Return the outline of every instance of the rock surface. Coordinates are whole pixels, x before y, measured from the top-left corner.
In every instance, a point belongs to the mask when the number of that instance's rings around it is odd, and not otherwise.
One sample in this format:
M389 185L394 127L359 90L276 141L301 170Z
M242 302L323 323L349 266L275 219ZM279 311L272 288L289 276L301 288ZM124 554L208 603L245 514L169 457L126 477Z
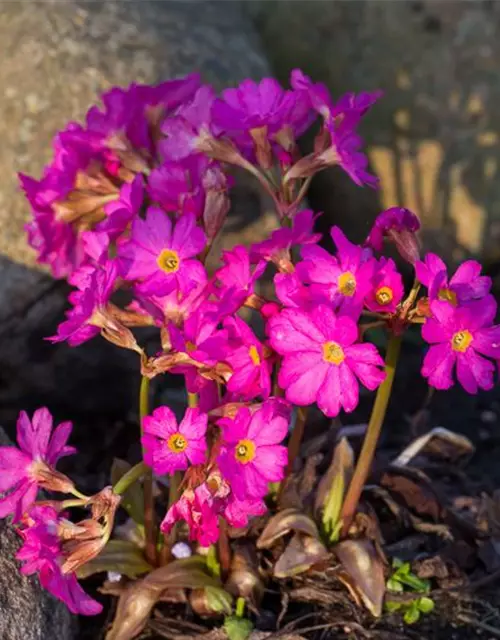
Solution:
M33 576L23 576L19 571L19 563L13 558L20 546L20 537L6 520L0 520L0 639L5 640L71 640L76 637L77 626L76 617L72 616L66 606L41 588L37 578ZM0 446L12 444L0 426Z
M81 118L100 93L113 85L126 85L133 81L156 82L197 70L218 88L230 85L246 77L260 78L269 71L249 21L243 16L239 2L210 1L188 2L161 2L145 0L88 2L48 0L42 4L21 2L4 2L0 16L0 139L0 349L0 420L10 422L21 405L31 408L42 403L68 419L81 412L122 413L135 399L137 362L136 357L104 343L100 338L86 346L75 349L43 342L43 337L53 334L65 305L65 286L51 280L35 266L35 256L26 243L22 227L29 217L29 207L17 189L16 170L37 176L50 156L50 141L54 133L69 120ZM234 207L228 227L233 239L244 229L252 235L262 231L262 225L256 223L265 206L257 187L243 179L235 189Z
M500 23L500 4L493 2L469 2L442 0L420 0L412 2L388 2L384 0L283 2L260 0L246 4L261 34L266 52L282 80L286 82L291 68L300 66L318 80L326 81L336 96L345 91L383 89L385 94L366 119L361 130L367 141L372 167L381 177L382 189L378 193L356 187L340 172L326 172L316 183L312 199L317 208L324 209L359 239L363 237L373 217L380 208L400 204L416 210L424 222L426 247L438 247L449 258L460 258L470 253L479 255L488 260L500 258L500 183L498 179L500 115L497 107L500 96L500 42L497 36Z

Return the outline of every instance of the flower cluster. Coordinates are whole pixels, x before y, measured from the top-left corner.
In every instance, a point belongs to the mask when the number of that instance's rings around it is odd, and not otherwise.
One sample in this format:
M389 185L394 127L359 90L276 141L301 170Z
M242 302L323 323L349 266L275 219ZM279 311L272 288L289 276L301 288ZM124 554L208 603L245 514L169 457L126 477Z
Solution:
M489 292L492 284L475 261L465 262L450 279L442 260L430 253L421 261L417 215L397 206L380 213L363 245L353 244L336 225L329 231L335 250L326 251L314 226L319 213L301 207L311 176L328 166L339 166L359 185L376 186L356 128L379 97L380 93L347 94L334 103L326 87L295 70L288 90L269 77L258 83L248 80L218 96L195 75L153 86L133 85L126 89L111 89L88 113L84 125L70 123L54 140L54 158L40 180L21 175L21 183L34 213L27 230L30 243L55 277L64 278L75 288L69 297L71 308L50 341L79 345L100 334L114 344L138 352L144 380L169 372L182 377L191 402L180 422L168 406L156 407L141 424L144 461L157 476L183 476L179 491L165 508L161 528L166 541L178 520L187 523L190 538L205 547L218 541L220 521L242 528L251 516L265 514L269 484L281 482L291 464L285 443L295 409L315 403L328 418L357 409L360 385L374 392L385 378L384 359L365 336L373 324L399 337L411 324L422 328L422 336L430 345L421 372L433 387L444 390L453 384L453 370L468 393L491 388L500 353L500 327L492 325L497 306ZM39 410L31 421L22 413L18 425L19 448L0 448L0 490L9 492L0 502L0 517L13 512L25 544L19 554L25 573L38 572L43 585L78 613L95 613L100 607L81 592L73 571L98 553L109 539L119 498L109 488L92 497L83 496L54 467L59 457L73 452L66 444L71 425L63 422L50 437L51 420L47 410ZM209 273L205 263L229 211L233 166L250 172L274 200L279 226L264 241L222 252L218 269ZM93 517L72 525L64 511L68 502L36 503L37 488L73 494ZM407 291L395 260L383 255L386 240L415 271L415 282ZM134 327L157 327L160 347L151 356L136 341ZM301 158L297 141L319 115L321 122L312 153ZM273 279L273 293L262 296L262 279Z

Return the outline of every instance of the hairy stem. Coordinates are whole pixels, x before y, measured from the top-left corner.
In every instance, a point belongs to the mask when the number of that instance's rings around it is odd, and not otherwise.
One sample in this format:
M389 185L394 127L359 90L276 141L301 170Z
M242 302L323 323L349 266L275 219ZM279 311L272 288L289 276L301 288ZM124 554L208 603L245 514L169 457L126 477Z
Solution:
M129 487L142 477L147 474L149 468L144 462L140 462L130 469L120 478L113 488L113 492L118 495L124 494Z
M385 365L386 377L378 389L375 401L363 444L349 488L342 507L341 518L343 524L342 529L343 535L347 533L354 517L360 497L370 471L390 397L397 363L400 351L402 336L391 334L388 344Z
M145 554L148 561L154 566L156 565L156 543L155 520L154 507L153 484L153 474L151 469L148 467L144 477L143 485L144 501L144 515L145 537L146 541ZM143 431L143 422L149 411L149 378L143 376L141 381L139 403L139 407L141 434Z

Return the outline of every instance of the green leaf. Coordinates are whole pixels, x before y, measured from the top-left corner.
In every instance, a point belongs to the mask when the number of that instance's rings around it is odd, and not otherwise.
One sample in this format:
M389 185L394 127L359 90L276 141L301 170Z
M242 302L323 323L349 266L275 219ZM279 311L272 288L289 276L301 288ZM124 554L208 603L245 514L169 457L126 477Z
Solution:
M410 605L405 613L403 617L405 623L409 625L416 623L420 617L420 612L418 606L417 601L413 601Z
M212 586L205 587L206 600L210 609L211 609L216 613L222 613L220 614L230 615L232 611L232 606L233 598L228 592L221 588Z
M435 605L434 601L430 598L426 597L422 597L418 599L417 604L420 611L425 614L429 613L434 610L435 606Z
M145 559L141 550L133 543L129 541L117 540L110 540L98 556L85 564L78 569L77 574L78 578L85 578L93 574L111 571L116 572L131 578L135 578L140 575L148 572L153 569Z
M393 601L386 601L384 606L385 606L386 611L390 613L396 612L402 608L402 603Z
M217 554L217 550L215 545L211 545L208 550L208 553L206 557L206 564L208 572L213 576L220 578L221 572L221 566L218 560Z
M393 577L388 579L386 584L386 588L390 591L398 593L403 592L403 588L402 584Z
M253 629L253 625L251 621L247 619L234 616L230 616L225 619L223 628L230 640L246 640L252 631Z
M143 491L141 486L137 481L123 493L120 505L124 508L132 519L138 524L144 525L144 504ZM113 486L133 467L126 461L115 457L111 470L111 482Z
M418 593L427 593L430 589L430 582L427 580L419 578L413 574L409 573L410 574L398 577L399 581L406 586L410 587L414 591Z

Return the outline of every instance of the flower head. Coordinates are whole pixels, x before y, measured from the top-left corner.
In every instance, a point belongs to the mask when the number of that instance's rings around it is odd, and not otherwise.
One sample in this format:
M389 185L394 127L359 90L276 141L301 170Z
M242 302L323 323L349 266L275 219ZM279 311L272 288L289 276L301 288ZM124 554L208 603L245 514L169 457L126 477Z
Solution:
M469 260L462 263L453 276L449 279L445 263L436 255L432 253L428 253L423 261L417 262L415 266L417 278L428 290L430 300L444 300L455 306L485 297L489 293L492 283L489 277L480 275L482 266L477 261Z
M404 294L404 288L401 274L397 270L394 261L390 259L381 258L380 265L372 279L372 288L365 300L365 305L370 311L391 314L395 312Z
M370 292L372 279L377 263L373 257L370 249L365 249L350 242L338 227L334 226L331 231L331 236L337 247L337 256L333 257L327 251L315 245L303 247L302 252L303 261L297 265L297 274L306 282L310 284L313 294L327 298L333 303L336 309L354 316L360 313L366 295Z
M201 279L206 275L202 264L192 258L200 253L205 245L205 236L201 228L197 226L194 214L186 213L174 224L166 213L157 207L150 207L147 211L145 220L138 218L134 220L130 239L119 247L119 261L121 273L126 280L142 280L141 289L144 294L165 295L178 288L186 294Z
M248 250L242 246L235 246L232 250L223 252L222 257L223 266L215 274L216 278L219 283L217 293L222 302L227 314L233 313L238 310L245 300L254 293L256 281L263 273L266 267L266 262L262 259L254 266L252 266Z
M358 379L370 390L377 388L384 378L383 361L373 344L357 343L358 329L356 324L350 317L336 316L327 305L317 305L313 311L308 312L296 309L285 309L279 314L270 319L268 325L271 346L283 357L278 379L279 385L285 390L287 400L296 405L305 406L316 402L325 415L332 417L337 416L342 408L347 412L353 411L359 402L359 390Z
M249 519L254 516L264 515L267 511L267 506L262 498L255 498L240 500L233 494L231 494L228 499L227 504L224 510L224 517L230 526L237 528L241 528L247 526Z
M151 416L145 416L143 424L144 434L141 439L145 451L144 458L146 463L158 474L172 474L176 471L186 469L189 464L201 464L205 462L207 446L205 436L207 425L207 415L196 409L187 409L184 417L178 426L174 413L166 405L156 409Z
M264 345L260 342L247 324L239 316L228 317L224 322L224 326L228 333L227 340L219 354L219 359L228 363L234 371L227 384L228 391L239 396L243 399L248 400L260 396L267 399L271 390L271 383L272 363Z
M55 471L55 465L60 458L74 453L76 449L66 444L72 429L71 422L62 422L52 433L53 423L52 416L45 407L35 411L31 421L24 411L20 413L17 423L17 441L20 449L10 446L0 447L0 492L10 492L0 500L0 518L13 513L15 520L19 520L35 500L39 488L60 491L70 490L73 485L69 479Z
M500 360L500 325L491 326L496 312L496 304L493 297L489 295L481 300L470 302L467 306L455 307L447 301L435 300L429 305L433 316L426 321L422 328L422 336L431 345L425 357L421 374L428 379L429 384L438 389L449 389L453 384L453 373L455 369L458 380L467 392L474 394L480 389L488 390L493 387L493 375L496 367L488 358Z
M394 243L400 255L410 264L414 264L419 258L420 248L416 233L420 228L420 222L417 216L408 209L400 207L393 207L384 211L378 215L372 228L365 242L366 246L370 247L377 251L382 251L384 238L386 238Z
M39 504L32 507L19 530L23 540L23 545L15 557L24 563L20 570L25 575L38 574L41 586L64 603L72 613L84 615L96 615L102 611L102 605L86 594L79 584L74 572L63 572L62 565L64 560L59 537L57 533L60 520L59 515L53 507Z
M218 463L223 476L228 482L237 500L260 499L267 493L269 482L277 482L283 479L288 457L286 448L280 444L287 435L290 416L290 407L283 401L272 399L266 402L253 414L245 407L241 408L234 419L223 419L219 422L223 430L223 444L218 459Z

